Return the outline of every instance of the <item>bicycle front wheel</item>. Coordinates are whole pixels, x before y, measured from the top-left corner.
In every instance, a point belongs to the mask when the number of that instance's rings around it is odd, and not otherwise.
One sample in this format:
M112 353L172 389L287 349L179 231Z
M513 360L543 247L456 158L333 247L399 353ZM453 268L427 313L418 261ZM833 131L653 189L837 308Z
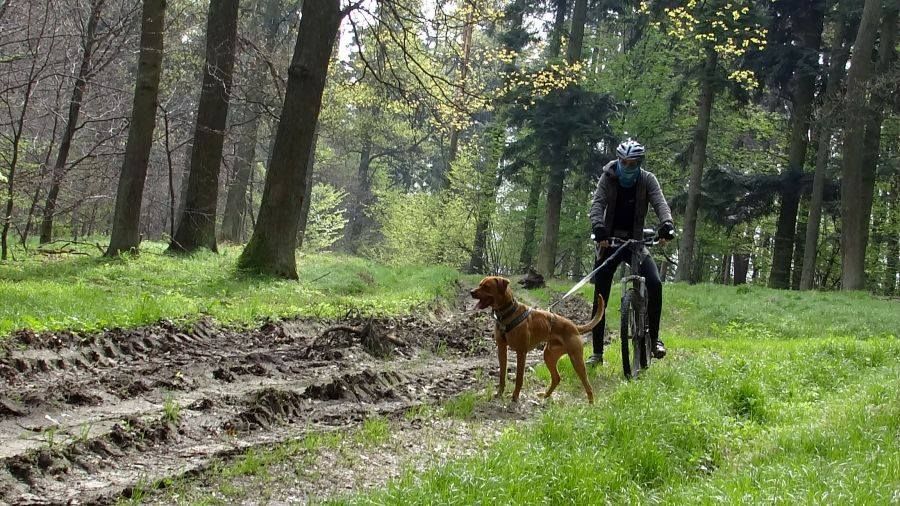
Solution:
M647 347L645 343L646 337L643 327L639 296L634 289L628 289L623 296L621 306L621 315L620 336L624 377L628 379L637 377L641 370L648 365Z

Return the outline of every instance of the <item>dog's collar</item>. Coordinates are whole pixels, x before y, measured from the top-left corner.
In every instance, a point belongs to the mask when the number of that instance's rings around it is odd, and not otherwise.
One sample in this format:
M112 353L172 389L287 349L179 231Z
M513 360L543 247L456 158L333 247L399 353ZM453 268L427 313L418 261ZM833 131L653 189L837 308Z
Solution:
M505 333L510 331L527 319L533 309L527 307L524 312L509 322L504 324L502 320L504 319L513 313L519 308L519 304L513 299L510 304L498 311L494 311L494 316L497 326L501 332Z
M507 317L513 313L517 310L519 305L515 299L512 299L509 304L498 310L493 311L493 315L495 320L499 321Z

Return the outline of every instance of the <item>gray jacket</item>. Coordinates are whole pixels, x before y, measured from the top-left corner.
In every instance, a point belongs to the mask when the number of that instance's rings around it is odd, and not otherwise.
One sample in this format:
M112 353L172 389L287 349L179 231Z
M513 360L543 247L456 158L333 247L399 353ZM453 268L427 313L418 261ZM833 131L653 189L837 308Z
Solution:
M635 206L635 220L631 231L612 231L618 186L617 177L615 171L616 161L614 160L603 167L601 177L594 194L590 211L590 218L592 230L601 225L608 231L611 236L624 233L635 239L641 238L648 209L648 204L652 205L660 223L667 221L673 222L671 211L663 194L657 178L651 173L642 169L640 177L637 182Z

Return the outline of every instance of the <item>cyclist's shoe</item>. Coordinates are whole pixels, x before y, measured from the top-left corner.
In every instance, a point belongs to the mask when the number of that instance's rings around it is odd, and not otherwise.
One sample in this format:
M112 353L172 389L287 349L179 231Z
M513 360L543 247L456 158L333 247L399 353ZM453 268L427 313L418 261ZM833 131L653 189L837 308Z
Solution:
M667 352L665 346L661 340L657 340L654 348L652 352L653 358L657 359L661 359L665 357Z
M597 354L593 354L586 360L586 365L589 367L594 367L598 365L603 365L603 359L602 355Z

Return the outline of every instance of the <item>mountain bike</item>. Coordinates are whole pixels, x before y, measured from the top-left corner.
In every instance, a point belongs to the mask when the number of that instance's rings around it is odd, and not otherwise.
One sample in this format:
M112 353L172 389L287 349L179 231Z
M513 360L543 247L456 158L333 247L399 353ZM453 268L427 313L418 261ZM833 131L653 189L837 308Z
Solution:
M628 273L622 277L623 293L621 301L621 328L620 336L622 352L623 371L626 378L635 378L650 365L653 348L656 343L651 342L649 334L648 297L645 278L638 274L639 267L649 253L648 247L659 243L658 235L654 229L643 229L643 239L626 240L615 238L610 239L610 248L617 248L615 252L603 262L603 266L612 261L617 261L622 255L631 254Z

